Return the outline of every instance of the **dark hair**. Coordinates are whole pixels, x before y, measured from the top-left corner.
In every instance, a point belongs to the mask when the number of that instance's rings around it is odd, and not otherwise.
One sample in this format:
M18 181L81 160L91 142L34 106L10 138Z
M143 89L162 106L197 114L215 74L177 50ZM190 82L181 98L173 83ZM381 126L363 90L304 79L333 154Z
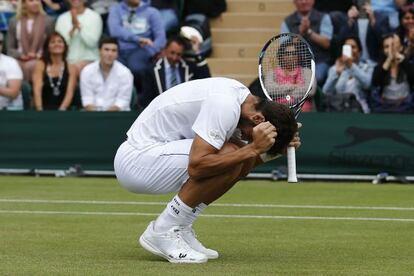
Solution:
M42 61L46 64L46 65L51 63L51 56L49 50L49 44L53 37L60 37L62 40L64 44L63 60L66 64L66 62L68 51L68 46L63 36L58 32L55 31L50 34L47 37L43 45Z
M117 39L113 37L110 37L106 36L108 37L104 37L101 39L100 40L98 46L100 50L104 44L115 44L119 50L119 46L118 41Z
M362 52L362 45L360 40L358 36L354 35L349 35L345 37L342 41L341 45L343 46L347 40L354 40L356 43L360 52Z
M287 40L282 42L279 47L277 54L278 62L280 67L286 66L286 65L282 63L282 58L287 55L287 48L290 47L294 47L294 53L289 55L297 55L297 43L291 38L287 39Z
M178 36L174 36L170 38L169 38L167 42L165 47L167 48L170 44L174 42L183 47L184 48L186 48L187 44L187 42L185 38Z
M285 105L275 102L264 99L261 99L257 105L256 103L256 110L261 111L265 118L265 120L269 122L276 127L277 135L276 140L274 144L268 152L271 154L279 154L283 153L286 148L293 138L298 129L296 120L294 116L293 112L290 108Z

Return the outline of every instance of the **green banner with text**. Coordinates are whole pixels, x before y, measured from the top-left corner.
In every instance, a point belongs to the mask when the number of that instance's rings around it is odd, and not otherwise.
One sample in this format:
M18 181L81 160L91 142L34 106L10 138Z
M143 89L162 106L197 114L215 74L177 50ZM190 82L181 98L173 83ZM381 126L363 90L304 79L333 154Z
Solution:
M113 170L113 158L118 147L126 137L126 132L138 114L134 112L121 112L117 113L103 112L41 112L27 111L21 112L1 111L0 116L0 168L13 169L66 169L76 164L85 170ZM298 173L325 174L375 174L381 172L386 172L397 175L414 175L414 115L394 115L347 113L305 113L300 115L299 119L304 125L301 131L302 146L296 154ZM286 167L286 158L282 158L256 168L256 172L269 172L275 169Z

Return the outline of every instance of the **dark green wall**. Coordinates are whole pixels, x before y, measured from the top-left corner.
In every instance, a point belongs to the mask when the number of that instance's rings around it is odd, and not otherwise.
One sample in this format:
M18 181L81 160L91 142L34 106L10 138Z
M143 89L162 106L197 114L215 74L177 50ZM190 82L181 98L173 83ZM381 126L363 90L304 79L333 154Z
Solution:
M126 132L137 116L135 112L119 113L55 112L36 112L32 111L18 112L1 111L0 116L0 168L49 169L65 169L76 164L81 165L84 170L113 170L112 161L117 148L126 138ZM301 132L303 145L297 153L298 173L342 174L374 174L383 171L399 175L414 175L414 115L368 115L353 113L309 113L300 115L300 120L304 125ZM282 158L258 168L256 172L268 172L279 166L286 166L286 159Z

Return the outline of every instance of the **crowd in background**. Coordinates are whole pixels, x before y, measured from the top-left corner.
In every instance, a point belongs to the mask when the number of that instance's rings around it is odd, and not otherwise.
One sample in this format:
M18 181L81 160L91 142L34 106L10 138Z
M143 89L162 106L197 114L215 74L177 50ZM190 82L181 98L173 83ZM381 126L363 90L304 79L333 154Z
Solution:
M208 18L219 16L226 8L225 0L34 0L0 0L0 42L3 53L0 57L0 109L17 110L32 108L38 110L57 110L80 109L94 111L123 111L145 107L160 93L182 82L211 76L206 59L212 49ZM291 15L287 16L280 27L280 32L291 32L301 34L310 43L316 58L316 76L318 88L305 110L376 112L412 112L414 107L414 6L411 0L350 0L346 1L314 0L292 0L296 9ZM256 90L254 83L251 89Z
M211 76L205 59L211 52L211 36L207 16L217 16L225 10L225 1L140 0L0 0L0 43L1 47L0 66L0 109L13 110L32 109L39 110L66 110L81 109L87 111L126 111L145 107L157 95L182 82Z
M375 112L414 112L414 6L410 0L332 1L293 0L296 10L284 20L281 26L281 32L291 32L301 34L309 43L314 53L316 61L316 78L321 98L318 104L320 109L327 111L357 111L366 113Z

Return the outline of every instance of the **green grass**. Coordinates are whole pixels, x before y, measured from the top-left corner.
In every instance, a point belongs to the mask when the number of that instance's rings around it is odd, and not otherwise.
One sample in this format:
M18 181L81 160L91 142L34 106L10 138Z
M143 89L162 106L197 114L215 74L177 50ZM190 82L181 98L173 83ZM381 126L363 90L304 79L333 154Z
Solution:
M229 217L200 217L194 226L202 243L220 252L220 258L201 265L174 265L152 255L137 245L136 239L163 208L163 204L122 204L118 202L168 202L173 195L139 195L124 191L113 178L84 178L4 177L0 178L0 275L259 275L414 275L414 185L376 185L360 183L324 183L308 182L301 184L287 184L283 182L257 181L242 181L232 190L205 211L205 215L229 215ZM398 207L407 209L322 208L321 206ZM256 207L236 207L225 204L269 204L290 206ZM368 218L409 219L400 221L393 220L373 221ZM264 218L252 218L247 216L268 216ZM35 213L35 211L48 211L52 213ZM45 200L41 202L31 202L27 200ZM89 201L106 201L95 204ZM358 221L351 218L365 218ZM342 217L348 220L333 219Z

